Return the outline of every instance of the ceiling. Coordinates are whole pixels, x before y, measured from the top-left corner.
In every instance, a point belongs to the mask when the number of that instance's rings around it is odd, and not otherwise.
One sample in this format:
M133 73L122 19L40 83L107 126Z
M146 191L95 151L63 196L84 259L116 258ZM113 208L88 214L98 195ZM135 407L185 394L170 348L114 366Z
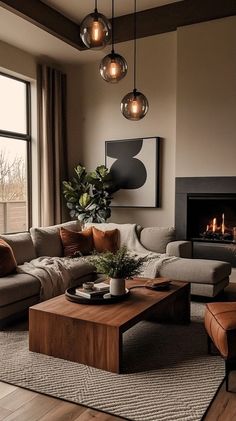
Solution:
M81 47L79 37L79 25L84 16L94 10L94 0L44 0L24 1L0 0L0 40L10 44L34 55L66 63L84 63L102 58L105 52L88 50L80 51ZM149 36L166 32L175 31L178 27L225 17L236 15L236 6L235 1L230 0L226 2L211 0L137 0L137 11L149 10L149 12L140 14L140 37ZM134 0L116 0L115 5L117 23L117 37L120 49L122 41L132 40L131 27ZM97 0L99 11L110 17L111 13L111 0ZM125 42L125 48L132 44ZM122 15L129 15L123 19Z
M85 51L81 52L52 35L46 32L33 24L5 9L0 6L0 40L24 50L34 55L41 57L49 57L57 61L73 63L83 63L98 60L104 56L104 51ZM57 10L78 23L84 16L92 11L94 7L94 0L45 0L42 2ZM176 2L176 0L137 0L138 11L159 6L165 4ZM133 13L133 1L129 0L117 0L115 3L118 15ZM111 0L98 0L98 6L100 11L108 16L110 15L111 4Z
M65 15L65 16L78 23L80 23L84 16L93 11L95 2L92 0L71 0L67 1L63 0L42 0L42 2L55 9ZM128 14L133 13L134 5L134 0L116 0L115 3L115 16L119 16ZM161 6L167 4L176 2L181 0L137 0L137 11L139 11ZM98 11L104 14L109 17L111 17L111 0L98 0Z

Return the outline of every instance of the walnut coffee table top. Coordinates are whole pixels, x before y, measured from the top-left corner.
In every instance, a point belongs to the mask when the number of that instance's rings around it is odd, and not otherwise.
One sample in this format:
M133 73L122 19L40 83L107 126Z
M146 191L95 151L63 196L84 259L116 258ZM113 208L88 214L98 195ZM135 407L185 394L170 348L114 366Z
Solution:
M70 302L66 299L64 294L31 307L32 309L63 316L90 322L95 322L104 325L119 327L124 326L133 319L139 316L145 317L145 313L149 313L151 309L155 307L158 303L163 304L171 298L172 296L176 298L184 289L189 289L189 283L180 281L176 281L172 280L169 290L157 291L144 288L136 288L131 290L129 296L124 301L112 304L89 305ZM126 280L126 287L129 288L133 286L145 284L146 281L134 280Z

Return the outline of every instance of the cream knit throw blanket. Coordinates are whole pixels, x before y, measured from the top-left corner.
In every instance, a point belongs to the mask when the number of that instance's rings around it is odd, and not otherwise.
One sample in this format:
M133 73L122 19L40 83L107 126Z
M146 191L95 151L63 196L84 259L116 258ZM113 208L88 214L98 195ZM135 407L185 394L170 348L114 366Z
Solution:
M81 276L81 267L83 264L83 273L88 274L94 270L94 267L85 260L85 258L77 257L79 258L59 257L40 257L17 267L17 272L30 275L38 279L41 284L40 300L43 301L64 293L66 289L70 287L72 282ZM84 268L85 264L87 268Z
M93 223L88 223L90 224L86 224L86 228L92 226L102 231L118 229L120 238L119 237L120 247L125 245L130 252L139 257L146 256L150 258L143 266L143 268L140 273L140 276L154 278L159 276L159 271L163 264L166 264L178 259L177 257L164 254L157 253L151 252L144 247L140 242L137 235L137 224L125 224L105 223L101 223L97 224Z

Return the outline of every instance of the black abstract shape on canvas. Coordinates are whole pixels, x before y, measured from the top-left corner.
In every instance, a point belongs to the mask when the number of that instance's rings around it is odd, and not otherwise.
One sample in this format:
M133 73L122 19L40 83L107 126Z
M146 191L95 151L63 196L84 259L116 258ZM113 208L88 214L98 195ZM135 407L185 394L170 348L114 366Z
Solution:
M138 159L134 157L141 151L143 144L143 139L139 139L135 140L121 142L112 142L107 144L107 156L117 159L112 165L110 169L113 179L116 185L123 189L137 189L141 187L145 184L147 177L147 172L144 164Z

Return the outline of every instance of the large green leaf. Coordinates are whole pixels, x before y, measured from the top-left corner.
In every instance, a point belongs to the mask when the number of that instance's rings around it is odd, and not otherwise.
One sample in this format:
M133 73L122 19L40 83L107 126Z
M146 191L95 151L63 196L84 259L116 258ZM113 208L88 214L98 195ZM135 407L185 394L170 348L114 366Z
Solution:
M96 169L97 173L101 176L100 177L104 178L107 174L108 172L108 169L104 166L106 165L100 165L102 166L98 166Z
M79 203L82 208L86 208L89 204L91 201L91 196L87 193L85 193L81 195L79 201Z
M91 203L85 208L89 211L93 211L97 208L97 204L92 202L93 203Z
M78 165L74 170L76 173L79 179L83 179L86 175L87 173L85 167L84 167L80 165Z
M86 180L91 183L92 183L96 180L98 179L98 175L96 171L94 171L90 172L86 177Z

